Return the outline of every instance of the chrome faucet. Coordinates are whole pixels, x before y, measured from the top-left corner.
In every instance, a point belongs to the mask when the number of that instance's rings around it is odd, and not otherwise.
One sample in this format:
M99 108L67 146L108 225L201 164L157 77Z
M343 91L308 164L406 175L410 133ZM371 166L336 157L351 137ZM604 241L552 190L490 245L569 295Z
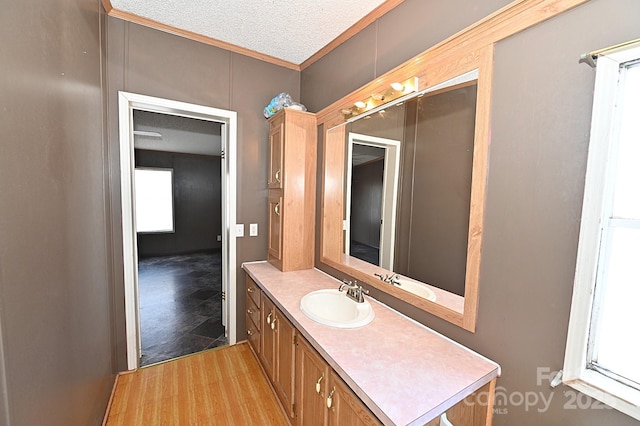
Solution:
M399 279L400 277L399 275L394 273L382 275L383 274L374 273L374 275L384 282L389 283L392 285L400 286L402 285Z
M369 294L368 290L362 288L362 286L357 284L357 280L354 280L354 282L343 280L343 283L340 285L339 290L341 293L346 287L346 296L350 298L358 303L364 303L364 294Z

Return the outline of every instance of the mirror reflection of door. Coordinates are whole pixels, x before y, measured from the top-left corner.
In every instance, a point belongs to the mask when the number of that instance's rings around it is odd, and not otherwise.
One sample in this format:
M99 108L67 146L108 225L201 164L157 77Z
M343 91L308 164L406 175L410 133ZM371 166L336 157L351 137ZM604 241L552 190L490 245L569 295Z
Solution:
M464 297L465 287L469 229L477 94L477 71L473 71L434 87L428 92L347 123L347 146L345 202L345 253L398 274L439 288ZM381 191L378 174L378 192L383 194L381 212L389 206L389 200L393 200L393 214L377 216L380 226L376 228L376 215L380 205L373 201L373 171L374 159L384 158L384 166L379 162L376 168L386 177L391 155L401 158L397 171L400 177L394 177L394 194L384 183ZM365 161L356 164L355 160L359 155L365 157ZM397 154L391 154L393 145L397 148Z
M397 186L399 171L399 141L358 134L350 132L348 145L347 196L347 219L345 225L345 253L365 261L391 270L393 266L397 196Z

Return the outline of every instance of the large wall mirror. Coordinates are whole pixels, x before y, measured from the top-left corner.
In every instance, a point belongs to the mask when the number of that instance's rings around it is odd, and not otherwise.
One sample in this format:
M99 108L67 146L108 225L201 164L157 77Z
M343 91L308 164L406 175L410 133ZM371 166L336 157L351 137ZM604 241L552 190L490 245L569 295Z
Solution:
M454 58L425 60L374 83L381 88L390 81L409 78L407 71L419 76L420 86L416 93L374 108L355 117L349 117L328 114L324 120L321 261L391 295L474 332L478 300L478 279L480 265L489 132L492 49L486 48Z

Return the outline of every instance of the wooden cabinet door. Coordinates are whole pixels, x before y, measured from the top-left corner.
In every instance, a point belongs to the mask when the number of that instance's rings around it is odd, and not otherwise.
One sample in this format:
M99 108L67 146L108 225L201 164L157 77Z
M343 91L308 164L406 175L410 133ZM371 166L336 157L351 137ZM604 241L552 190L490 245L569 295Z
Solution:
M276 358L274 384L277 393L290 418L294 417L295 360L295 338L296 332L294 327L284 316L280 311L276 309L275 322Z
M260 311L262 319L260 328L261 348L259 357L267 374L273 385L279 399L289 416L294 418L295 355L295 340L296 330L292 325L267 297L263 297Z
M270 191L268 202L269 214L268 212L269 224L268 247L268 253L271 258L281 262L282 256L282 246L283 242L282 237L282 224L283 204L283 200L281 191Z
M376 418L359 399L334 372L330 373L329 393L326 400L329 414L329 426L361 426L378 425L382 424Z
M447 418L451 424L458 425L481 426L487 426L492 425L494 396L496 379L494 379L466 398L453 406L446 411ZM440 416L425 424L425 426L439 426L443 424Z
M312 268L314 264L315 234L317 133L316 118L314 114L285 108L269 119L270 126L269 135L268 188L269 191L268 221L268 261L284 272Z
M282 189L283 187L282 183L284 176L283 162L284 150L284 116L280 116L275 118L271 123L269 137L269 164L268 189Z
M275 334L275 328L272 328L275 315L275 307L271 301L266 297L262 297L261 302L261 322L260 329L261 349L259 358L262 362L265 371L272 382L274 381L274 370L276 357Z
M327 395L327 387L329 380L329 366L309 344L298 335L296 350L296 395L295 399L296 403L296 424L299 426L324 426L326 422L327 411L325 399Z

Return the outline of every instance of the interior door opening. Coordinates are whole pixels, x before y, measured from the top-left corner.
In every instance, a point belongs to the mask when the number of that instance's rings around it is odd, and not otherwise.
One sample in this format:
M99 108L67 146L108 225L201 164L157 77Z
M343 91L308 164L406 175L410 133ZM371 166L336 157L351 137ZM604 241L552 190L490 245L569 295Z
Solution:
M345 241L344 253L393 271L397 196L397 185L399 177L399 141L350 132L348 137L346 200Z
M235 112L128 93L119 92L121 177L123 233L123 260L125 272L125 302L128 368L132 369L236 341L235 241L230 224L235 223L235 150L237 121ZM139 198L147 193L148 199Z
M137 239L138 285L141 357L140 365L145 366L227 344L223 312L222 263L222 220L221 123L133 109L135 221Z

